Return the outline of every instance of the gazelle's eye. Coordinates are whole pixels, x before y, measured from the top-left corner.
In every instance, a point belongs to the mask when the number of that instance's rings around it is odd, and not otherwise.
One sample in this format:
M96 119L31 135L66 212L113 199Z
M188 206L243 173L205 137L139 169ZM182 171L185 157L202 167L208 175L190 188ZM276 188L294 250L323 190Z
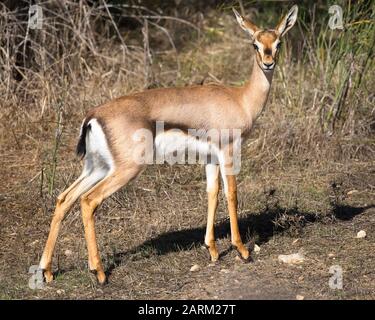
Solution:
M276 48L278 51L281 47L281 42L279 42L276 47Z
M259 48L254 42L253 46L256 51L259 51Z

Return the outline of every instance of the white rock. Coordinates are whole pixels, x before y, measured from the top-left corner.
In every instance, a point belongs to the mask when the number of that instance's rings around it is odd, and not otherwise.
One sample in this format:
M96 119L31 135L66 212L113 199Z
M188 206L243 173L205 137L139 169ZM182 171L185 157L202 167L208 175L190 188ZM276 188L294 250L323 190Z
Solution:
M67 256L71 256L73 252L71 250L67 249L68 250L65 250L64 254Z
M360 230L357 234L356 238L365 238L366 236L366 232L364 230Z
M226 274L230 272L228 269L221 269L220 272L222 273L226 273Z
M347 192L347 195L351 195L355 193L358 193L358 190L351 190Z
M193 265L190 269L191 272L195 272L199 270L200 269L199 265L195 264L196 265Z
M261 249L260 248L256 243L254 246L254 251L255 253L259 253Z
M304 296L300 295L296 295L296 300L304 300Z
M303 254L299 252L300 253L296 253L288 255L279 255L278 258L279 261L288 264L299 264L304 262L305 258Z

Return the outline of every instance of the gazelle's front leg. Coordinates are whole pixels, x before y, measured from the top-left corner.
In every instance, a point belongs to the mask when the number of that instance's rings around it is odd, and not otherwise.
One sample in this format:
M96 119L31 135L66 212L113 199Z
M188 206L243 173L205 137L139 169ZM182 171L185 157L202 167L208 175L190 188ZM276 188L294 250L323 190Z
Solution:
M250 261L250 255L248 249L244 245L241 239L238 223L237 210L237 192L236 175L226 175L224 172L222 175L224 182L225 192L228 204L228 208L230 219L231 237L231 241L233 246L239 253L242 259L246 261Z
M205 239L205 244L209 251L212 261L218 261L219 256L215 242L214 227L215 217L218 204L218 196L220 184L219 181L219 166L212 164L207 164L205 168L206 169L207 189L208 202L207 223Z

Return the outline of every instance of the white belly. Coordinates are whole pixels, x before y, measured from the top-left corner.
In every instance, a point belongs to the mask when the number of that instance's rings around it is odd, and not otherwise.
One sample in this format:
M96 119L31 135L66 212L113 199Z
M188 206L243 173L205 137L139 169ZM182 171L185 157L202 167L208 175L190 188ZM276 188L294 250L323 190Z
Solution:
M198 139L181 131L177 131L169 130L170 131L163 132L156 135L155 140L156 163L161 163L166 162L172 165L176 163L181 164L194 164L198 163L205 164L217 160L218 151L216 147L206 140L202 138Z

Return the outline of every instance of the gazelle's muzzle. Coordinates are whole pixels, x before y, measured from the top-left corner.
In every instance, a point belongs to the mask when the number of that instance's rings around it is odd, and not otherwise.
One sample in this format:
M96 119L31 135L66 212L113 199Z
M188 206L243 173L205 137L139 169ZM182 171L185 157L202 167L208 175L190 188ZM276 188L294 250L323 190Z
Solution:
M270 70L273 70L275 66L275 62L269 63L264 63L263 61L262 66L263 70L268 70L266 71Z

